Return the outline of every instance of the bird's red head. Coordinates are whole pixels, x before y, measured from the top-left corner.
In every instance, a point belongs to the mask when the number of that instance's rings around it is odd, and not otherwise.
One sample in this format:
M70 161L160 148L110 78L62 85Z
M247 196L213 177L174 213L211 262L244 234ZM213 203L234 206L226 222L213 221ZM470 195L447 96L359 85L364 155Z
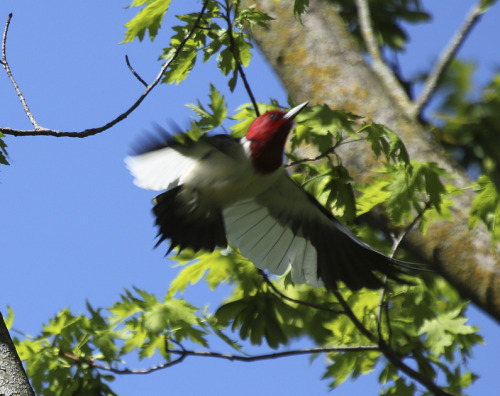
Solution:
M287 137L293 126L293 121L295 117L309 102L305 102L286 112L279 110L272 110L258 117L250 126L246 135L246 139L250 142L250 152L251 158L256 169L262 173L270 173L276 170L282 165L284 148Z

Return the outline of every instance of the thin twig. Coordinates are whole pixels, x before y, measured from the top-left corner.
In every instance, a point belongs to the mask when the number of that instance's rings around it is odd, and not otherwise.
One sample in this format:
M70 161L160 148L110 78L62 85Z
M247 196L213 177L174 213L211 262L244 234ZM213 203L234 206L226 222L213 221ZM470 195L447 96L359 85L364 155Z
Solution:
M132 73L138 80L140 82L146 87L149 85L140 77L138 73L134 70L129 61L128 55L125 55L125 57L126 63L129 69Z
M238 48L234 42L233 31L230 12L232 7L225 5L226 13L225 17L228 27L227 31L229 36L230 46L229 48L235 60L236 64L237 70L244 84L246 90L254 107L255 112L257 117L261 115L257 103L243 69L240 59Z
M380 350L387 359L398 369L407 375L420 383L436 395L441 396L451 396L454 395L442 389L431 380L410 367L403 362L400 355L399 357L382 338L377 339L360 321L356 316L341 294L338 290L333 290L333 292L339 302L345 311L345 314L348 316L359 331L372 342L377 343L379 346Z
M112 372L116 374L146 374L160 370L168 368L180 363L184 360L187 355L182 353L178 358L168 362L158 365L153 366L145 369L127 369L129 368L117 369L110 366L98 363L92 358L83 358L64 352L60 354L67 358L72 360L76 363L84 363L101 370Z
M67 137L75 137L82 138L98 134L110 128L128 117L142 102L161 80L168 67L177 57L189 39L197 28L205 12L209 0L205 0L197 19L192 28L181 43L179 45L172 57L162 67L158 75L155 79L144 91L131 107L111 121L100 127L87 129L79 132L60 131L47 129L23 130L19 130L8 128L1 128L4 135L23 136L44 136Z
M313 158L303 158L299 160L293 161L289 163L284 165L285 167L286 168L301 164L307 162L314 162L319 160L333 153L338 146L336 145L335 145L323 153Z
M387 342L390 346L391 330L388 305L385 303L385 299L387 288L387 276L383 276L383 282L384 286L380 291L378 308L377 317L377 325L378 337L383 340L382 325L382 312L385 312L386 323L388 330L388 338ZM429 201L428 201L425 206L417 215L413 220L397 238L395 236L393 239L393 243L389 257L393 258L396 251L400 245L403 240L407 235L417 224L420 220L424 214L433 204Z
M217 358L231 361L250 362L264 360L276 359L291 356L296 356L300 355L336 352L349 352L372 351L379 351L378 345L361 345L359 346L325 347L307 348L303 349L279 352L267 354L248 356L237 355L208 351L199 351L182 349L169 351L169 353L179 355L179 358L166 363L143 369L117 369L110 366L98 363L93 359L83 358L67 353L62 353L62 356L72 360L76 363L84 363L101 370L108 371L118 374L146 374L173 366L183 361L188 356Z
M435 92L437 86L444 72L452 61L461 45L464 41L474 25L478 22L482 14L487 10L482 5L483 1L480 0L469 12L462 26L457 32L449 43L447 47L443 52L434 66L425 83L422 92L414 104L412 110L412 116L419 116Z
M408 115L413 107L413 105L407 94L396 77L393 72L383 59L376 41L372 25L369 7L368 0L356 0L356 5L358 12L359 22L364 42L368 52L373 61L373 69L380 79L392 97L403 109Z
M8 63L6 53L6 49L7 35L10 24L13 15L14 14L10 13L7 20L4 31L2 42L2 64L22 104L24 110L30 121L36 130L42 129L35 119L31 112L23 95L13 76L12 72Z
M262 270L258 269L258 271L264 280L269 286L273 291L275 293L282 298L291 302L306 306L317 309L323 311L336 314L344 314L345 312L341 310L336 310L331 308L316 304L305 301L295 299L290 297L286 295L276 288L276 287L269 278L266 273Z
M376 319L377 321L377 331L379 339L383 340L382 321L382 313L385 312L386 323L389 333L387 342L390 346L391 333L391 329L389 317L389 312L387 304L385 301L385 298L388 285L387 284L387 277L385 274L382 279L383 286L381 290L380 290L378 307Z
M311 354L335 352L349 352L372 351L378 351L379 347L376 345L362 345L358 346L327 347L318 347L287 351L273 353L260 355L249 356L235 355L231 354L206 351L191 351L187 350L181 351L170 351L173 353L189 356L211 357L224 359L232 361L252 362L253 361L275 359L290 356L294 356L307 354Z

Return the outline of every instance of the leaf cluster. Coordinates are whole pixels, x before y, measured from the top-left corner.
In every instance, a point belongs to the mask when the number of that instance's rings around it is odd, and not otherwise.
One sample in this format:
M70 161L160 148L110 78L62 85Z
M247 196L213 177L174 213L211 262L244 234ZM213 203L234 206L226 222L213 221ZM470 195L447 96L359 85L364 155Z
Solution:
M500 184L500 136L498 132L500 127L500 117L498 110L500 103L500 73L496 72L492 79L480 92L473 96L472 87L475 67L474 63L468 62L455 61L440 86L443 98L437 113L438 121L434 132L444 145L460 162L471 173L475 176L484 172L496 183L497 188Z
M268 15L256 9L254 5L246 8L242 8L239 1L224 1L204 0L205 11L200 20L198 12L176 16L180 24L173 26L174 33L170 40L170 45L164 49L160 59L168 61L176 54L180 44L184 42L183 50L177 55L166 72L163 81L167 83L179 83L184 80L193 68L201 52L203 63L213 59L224 76L232 75L228 83L232 92L235 88L238 78L238 66L248 67L251 57L251 51L253 47L248 32L254 26L265 26L271 19ZM170 1L158 0L134 0L131 6L144 6L133 19L126 24L127 30L124 42L130 42L137 38L142 41L147 30L152 41L157 37L159 27L170 5ZM191 30L196 27L194 32L184 44L185 40Z
M425 11L420 0L371 0L367 2L370 9L370 14L375 38L380 46L386 46L392 50L397 51L401 51L405 49L406 42L408 41L408 36L403 27L403 23L409 23L413 24L422 23L430 21L430 17L429 13ZM359 23L356 4L355 0L329 0L340 7L340 14L344 19L348 25L350 30L359 43L362 48L364 48L364 44Z

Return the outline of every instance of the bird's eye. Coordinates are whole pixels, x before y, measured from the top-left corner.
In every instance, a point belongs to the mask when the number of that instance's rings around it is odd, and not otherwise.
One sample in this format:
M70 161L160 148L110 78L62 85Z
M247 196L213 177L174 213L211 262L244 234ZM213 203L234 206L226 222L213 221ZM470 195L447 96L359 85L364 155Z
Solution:
M269 118L272 120L276 120L280 118L280 114L276 113L271 113L270 115L269 113Z

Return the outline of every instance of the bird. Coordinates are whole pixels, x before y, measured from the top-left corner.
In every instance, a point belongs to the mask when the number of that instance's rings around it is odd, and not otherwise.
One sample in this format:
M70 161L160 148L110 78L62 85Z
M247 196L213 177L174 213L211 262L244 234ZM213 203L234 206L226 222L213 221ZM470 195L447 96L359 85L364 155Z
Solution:
M386 278L411 285L406 276L410 267L405 262L386 256L359 239L312 196L292 180L283 165L285 143L294 125L294 119L310 102L305 102L286 111L279 109L269 111L259 116L252 122L244 138L236 138L226 134L204 135L196 141L185 134L181 140L159 126L157 133L142 141L125 161L136 185L144 189L162 191L154 200L153 214L159 231L157 246L167 240L171 240L167 255L177 246L179 252L186 248L211 252L218 248L226 248L229 244L238 247L242 255L251 260L256 267L275 275L283 275L291 265L291 278L293 283L336 290L340 281L354 292L362 288L377 289L384 287Z

